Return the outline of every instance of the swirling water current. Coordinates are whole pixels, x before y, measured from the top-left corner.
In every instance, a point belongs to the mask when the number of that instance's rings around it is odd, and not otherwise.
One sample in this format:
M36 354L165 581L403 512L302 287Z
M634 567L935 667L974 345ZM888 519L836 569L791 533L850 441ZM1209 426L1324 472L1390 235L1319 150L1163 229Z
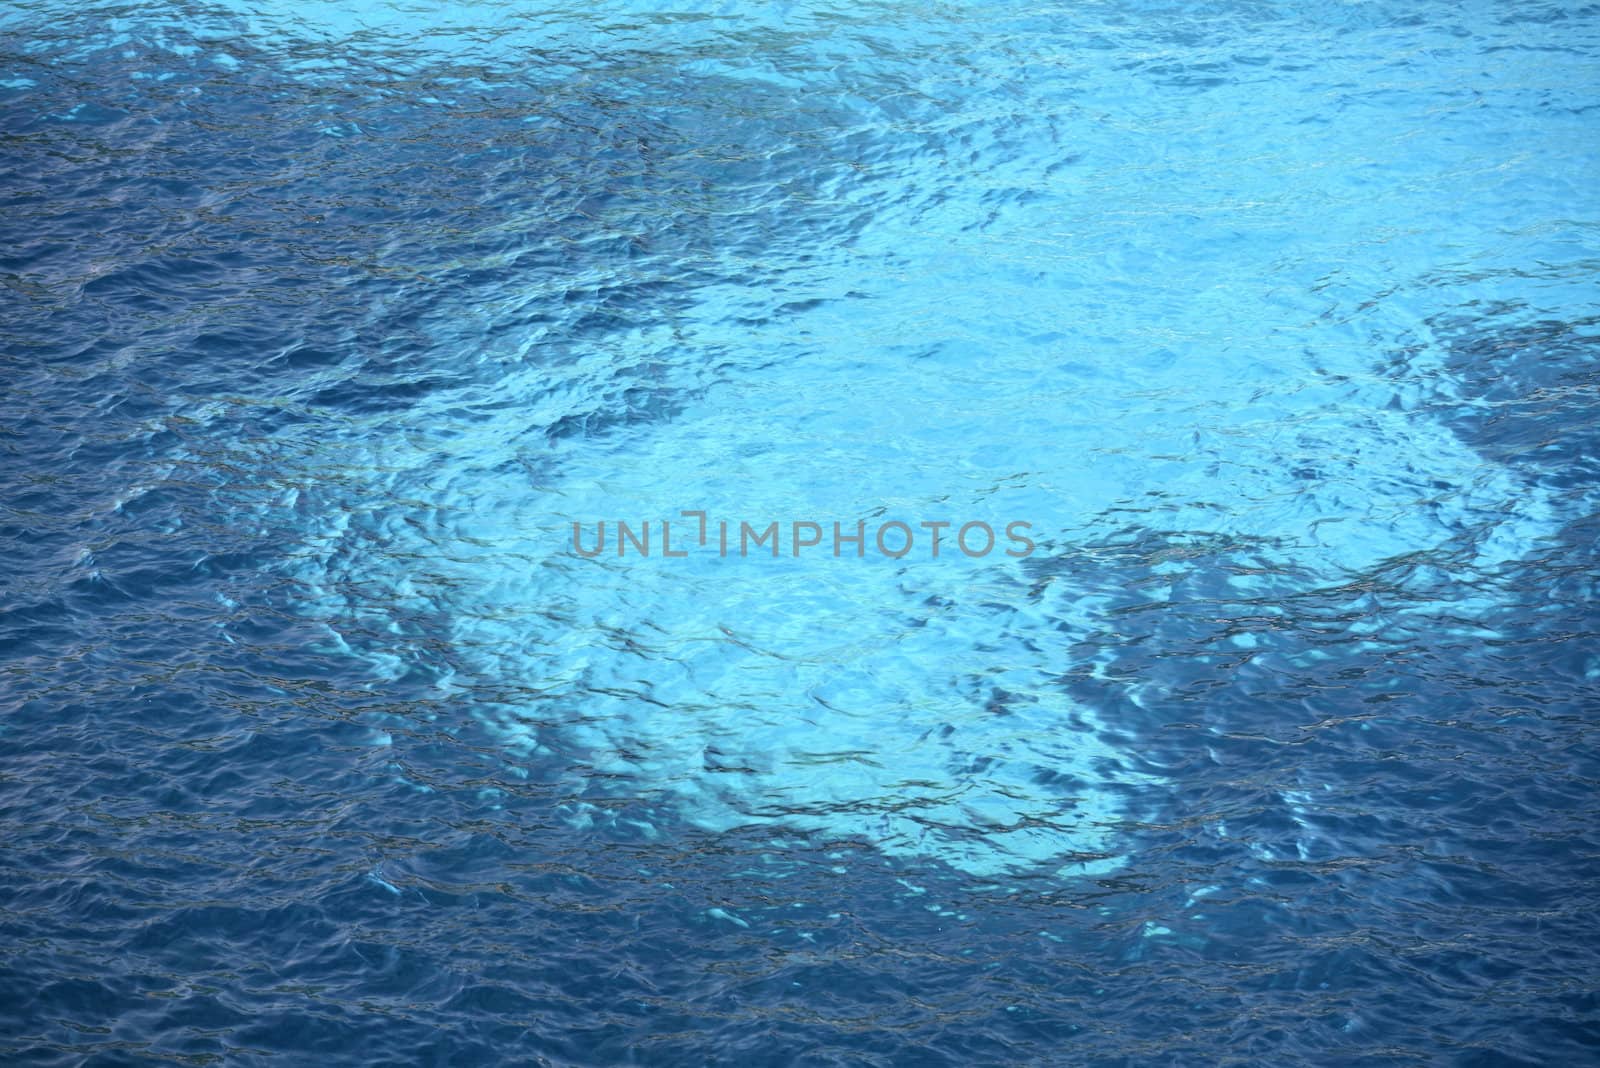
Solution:
M1565 3L782 3L773 5L110 3L16 0L0 24L0 1055L13 1064L1580 1064L1600 1057L1597 547L1600 543L1600 7ZM783 529L782 552L662 554L660 520L692 542L688 512ZM652 523L656 552L577 554L571 529ZM1029 522L1029 555L952 551L961 524ZM792 523L867 525L867 552L792 551ZM901 520L918 540L902 558L877 551L871 532ZM936 557L920 523L951 522Z

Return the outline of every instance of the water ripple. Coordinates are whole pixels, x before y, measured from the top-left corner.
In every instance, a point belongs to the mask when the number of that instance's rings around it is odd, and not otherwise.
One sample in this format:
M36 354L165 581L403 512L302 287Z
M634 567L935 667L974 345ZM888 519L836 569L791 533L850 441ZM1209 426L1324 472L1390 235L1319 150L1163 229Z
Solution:
M1596 600L1595 11L1549 2L1503 11L1375 3L1301 12L1248 4L692 6L669 15L624 5L343 9L287 2L150 5L24 0L0 14L0 376L0 1047L9 1063L273 1062L576 1063L1584 1063L1595 1050ZM1037 549L1027 557L577 557L570 524L674 519L687 507L736 521L1029 520Z

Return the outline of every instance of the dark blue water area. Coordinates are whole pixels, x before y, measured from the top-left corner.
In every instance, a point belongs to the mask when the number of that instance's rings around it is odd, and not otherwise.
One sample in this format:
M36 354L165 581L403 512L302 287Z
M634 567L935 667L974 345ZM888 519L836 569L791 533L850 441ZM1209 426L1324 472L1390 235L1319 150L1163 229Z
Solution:
M1600 1061L1600 508L1600 202L1600 9L1569 4L1353 6L1305 16L1256 5L780 5L767 11L576 8L24 4L0 22L0 1057L8 1064L1579 1064ZM669 515L669 505L758 519L1027 517L1039 544L1027 559L579 560L564 546L569 521Z

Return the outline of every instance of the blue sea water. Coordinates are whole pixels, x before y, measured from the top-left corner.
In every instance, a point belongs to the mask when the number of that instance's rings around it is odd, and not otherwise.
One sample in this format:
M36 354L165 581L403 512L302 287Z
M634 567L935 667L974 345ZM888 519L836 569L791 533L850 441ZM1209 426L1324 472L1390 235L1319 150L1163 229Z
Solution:
M1572 1064L1600 1062L1600 640L1600 7L1566 3L1010 3L551 4L101 3L13 0L0 16L0 1053L14 1064ZM662 554L660 521L690 539L693 512L783 530L782 552ZM1031 523L1027 557L952 551L956 527ZM571 538L620 521L654 526L655 552L582 556ZM868 525L866 552L790 551L792 523ZM918 539L902 558L876 551L871 532L900 520ZM919 523L951 522L937 558Z

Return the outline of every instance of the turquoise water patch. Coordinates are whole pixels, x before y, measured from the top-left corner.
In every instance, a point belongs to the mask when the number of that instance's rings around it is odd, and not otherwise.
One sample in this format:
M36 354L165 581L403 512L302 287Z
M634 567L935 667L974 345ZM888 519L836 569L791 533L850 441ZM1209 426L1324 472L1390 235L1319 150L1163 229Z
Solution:
M384 235L381 269L398 277L351 331L356 350L305 408L345 412L302 452L315 481L289 490L308 520L292 573L348 646L390 676L419 667L527 692L524 704L462 708L492 721L512 748L565 754L577 791L646 796L707 829L769 819L947 861L977 874L1118 851L1112 830L1158 782L1106 737L1114 728L1058 681L1083 667L1083 638L1118 631L1095 590L1111 581L1146 586L1159 606L1170 556L1102 575L1081 547L1116 543L1129 529L1246 552L1309 589L1348 581L1392 561L1447 550L1482 583L1453 609L1483 612L1497 602L1489 575L1539 549L1580 502L1471 443L1437 398L1466 390L1428 325L1488 284L1450 271L1464 256L1492 265L1538 158L1483 116L1458 129L1439 71L1364 90L1280 54L1268 98L1242 80L1213 86L1160 59L1086 72L1037 48L1025 70L968 67L965 56L1015 47L987 20L979 37L906 86L845 50L847 93L816 101L742 69L703 73L664 91L630 60L583 84L640 113L628 135L583 89L551 88L480 120L481 169L456 196L483 195L469 250L441 254L429 228ZM685 509L756 525L1026 521L1041 557L1073 558L1040 585L1029 561L833 558L825 548L802 558L579 559L570 527L677 520ZM801 83L840 71L830 39L791 33L768 42ZM354 126L347 167L381 166L397 148ZM1532 309L1560 295L1539 281L1494 276ZM1226 50L1236 29L1216 25L1184 55ZM1330 96L1341 121L1299 127ZM356 206L382 195L354 184L342 196ZM1434 154L1396 149L1431 137ZM1219 185L1219 153L1238 177Z

